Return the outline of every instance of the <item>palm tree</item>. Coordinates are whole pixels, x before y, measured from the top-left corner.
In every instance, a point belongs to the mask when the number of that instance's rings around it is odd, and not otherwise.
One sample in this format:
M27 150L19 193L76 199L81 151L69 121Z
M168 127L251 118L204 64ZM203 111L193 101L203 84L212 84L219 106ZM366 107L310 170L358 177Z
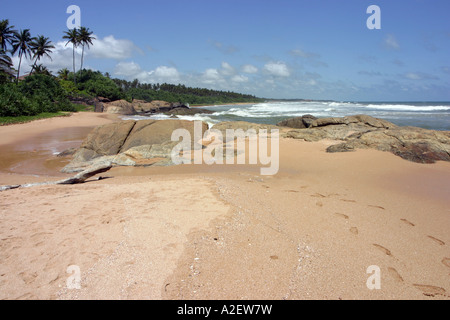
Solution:
M65 68L58 71L58 78L60 78L62 80L67 80L70 72L67 68Z
M33 39L33 40L30 44L31 49L33 53L33 59L36 59L32 68L32 72L36 67L37 63L43 56L47 56L51 61L51 57L50 54L55 47L53 46L51 41L46 37L45 37L41 35L39 36Z
M65 31L65 35L62 38L68 40L66 44L66 46L70 43L72 43L73 47L73 62L74 78L74 82L76 85L76 75L75 56L75 50L76 48L79 44L79 33L77 29L75 28L67 31Z
M16 82L18 82L20 73L20 68L23 56L27 57L31 59L31 54L32 54L30 46L30 42L32 41L31 35L29 29L25 29L15 34L12 44L13 47L12 52L13 55L17 53L18 51L19 58L19 62Z
M0 50L0 72L4 72L9 74L13 73L11 69L13 64L11 58L2 50Z
M35 66L35 74L42 74L50 76L52 75L50 71L49 71L47 67L46 67L41 64Z
M7 46L8 42L11 46L14 36L17 32L16 30L13 30L14 26L9 26L9 20L5 19L7 20L1 20L0 23L0 50L1 50L5 52L7 51Z
M85 27L81 27L78 32L78 40L79 42L82 46L81 70L81 73L83 69L84 55L84 51L86 45L89 50L91 44L92 46L93 44L93 40L97 39L91 35L94 33L89 30L90 29Z

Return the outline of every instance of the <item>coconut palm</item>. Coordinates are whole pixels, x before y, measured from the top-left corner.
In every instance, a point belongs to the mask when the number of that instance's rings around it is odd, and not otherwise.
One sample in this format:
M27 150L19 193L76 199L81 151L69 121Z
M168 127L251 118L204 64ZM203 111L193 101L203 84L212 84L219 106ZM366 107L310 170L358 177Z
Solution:
M94 33L89 30L90 29L85 27L81 27L78 32L78 40L79 42L82 46L81 68L81 73L83 69L84 55L85 45L89 49L91 44L92 46L93 44L93 40L97 39L91 35Z
M13 55L17 53L18 53L19 57L19 62L17 75L16 82L18 82L20 73L20 69L23 56L27 57L31 59L31 56L32 52L30 46L32 39L29 28L24 30L19 31L21 32L16 33L12 41L12 53Z
M31 73L35 69L38 61L44 56L46 56L52 60L52 57L50 57L50 54L55 47L50 40L50 39L43 36L38 36L32 40L30 44L31 50L33 52L33 56L34 62L32 70L31 68Z
M7 50L7 46L8 42L11 46L14 37L17 32L16 30L13 30L14 26L10 26L9 24L9 20L5 19L7 20L1 20L0 23L0 50L4 51L5 53Z
M53 46L51 41L46 37L39 35L38 37L34 38L33 37L33 41L30 44L31 49L33 53L33 59L36 59L32 68L32 72L36 67L37 63L42 57L46 56L51 59L51 58L50 54L55 47Z
M50 71L49 71L47 67L43 66L43 64L39 64L34 67L35 69L35 74L42 74L50 76L52 75Z
M12 69L11 69L13 65L11 58L11 57L6 54L5 51L1 50L0 51L0 72L3 72L8 74L12 74Z
M58 71L58 78L62 80L67 80L69 76L70 72L67 68L65 68Z
M77 29L75 28L64 32L65 34L62 38L68 40L66 44L66 46L70 43L72 43L73 49L73 61L74 81L75 85L76 83L76 75L75 56L75 50L76 48L79 44L79 33Z

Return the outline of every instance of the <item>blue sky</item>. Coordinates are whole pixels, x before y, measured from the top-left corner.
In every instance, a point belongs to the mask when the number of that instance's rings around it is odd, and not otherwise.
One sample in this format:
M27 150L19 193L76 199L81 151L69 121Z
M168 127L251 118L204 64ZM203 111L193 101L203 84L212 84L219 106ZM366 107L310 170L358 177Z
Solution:
M82 24L93 31L98 39L86 54L85 67L108 72L115 77L152 83L160 82L181 83L191 86L236 91L268 98L294 98L366 101L450 101L450 0L370 0L314 0L237 0L91 1L78 0L64 1L22 1L3 2L0 19L8 19L17 29L30 28L33 35L42 34L51 38L57 47L50 60L43 61L53 72L63 67L72 68L72 53L70 45L65 48L62 37L69 16L66 12L68 5L78 5L81 9ZM369 30L365 23L370 16L366 11L370 5L378 5L381 10L381 30Z

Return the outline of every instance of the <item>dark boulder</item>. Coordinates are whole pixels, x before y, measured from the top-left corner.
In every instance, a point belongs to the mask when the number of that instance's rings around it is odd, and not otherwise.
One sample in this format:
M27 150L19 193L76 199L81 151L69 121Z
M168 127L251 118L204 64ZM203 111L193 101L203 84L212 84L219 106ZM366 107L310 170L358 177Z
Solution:
M278 123L277 126L284 127L299 129L309 128L312 124L317 118L311 115L303 115L305 116L295 118L287 119Z

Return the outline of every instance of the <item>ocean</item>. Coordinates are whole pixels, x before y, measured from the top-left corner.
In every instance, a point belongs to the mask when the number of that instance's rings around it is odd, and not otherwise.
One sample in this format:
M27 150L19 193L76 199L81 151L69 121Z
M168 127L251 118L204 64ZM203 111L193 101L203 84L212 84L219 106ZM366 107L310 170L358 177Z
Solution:
M207 122L212 126L217 123L225 121L244 121L256 123L275 124L285 119L302 116L308 114L318 117L340 117L352 115L363 114L369 115L374 117L387 120L399 126L411 126L420 127L428 129L450 131L450 102L353 102L317 101L289 101L274 102L273 101L248 105L232 105L210 106L202 107L215 112L209 115L201 114L193 116L179 116L180 119L191 120L201 120ZM163 115L155 115L150 117L143 117L139 116L131 117L127 117L127 119L167 119L170 117Z

